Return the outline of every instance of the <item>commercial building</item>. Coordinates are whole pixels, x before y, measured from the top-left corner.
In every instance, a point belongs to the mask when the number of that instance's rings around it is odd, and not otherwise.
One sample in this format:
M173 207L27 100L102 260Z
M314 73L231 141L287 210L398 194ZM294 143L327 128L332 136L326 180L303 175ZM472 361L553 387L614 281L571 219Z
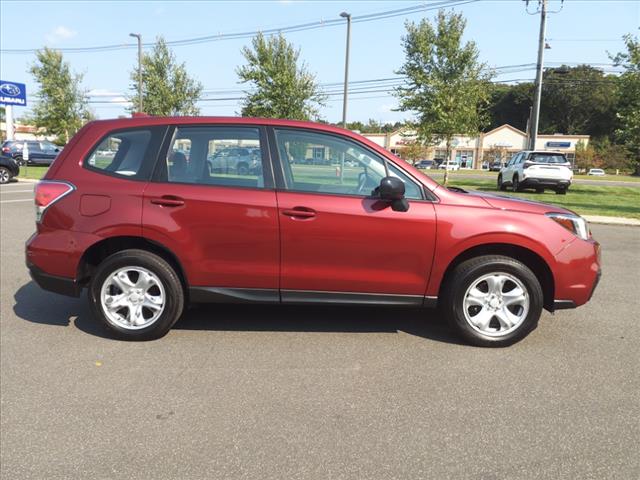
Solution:
M517 152L526 149L528 144L528 138L527 133L506 124L475 137L456 135L452 143L452 149L449 160L458 163L461 168L480 169L484 163L495 161L507 161ZM536 143L536 150L562 151L572 163L575 159L576 145L581 142L586 146L590 139L589 135L573 135L555 134L553 135L538 135ZM402 158L404 149L415 140L415 133L407 130L398 130L390 133L370 134L363 134L365 137ZM446 155L446 146L444 141L436 145L428 147L425 159L444 160Z

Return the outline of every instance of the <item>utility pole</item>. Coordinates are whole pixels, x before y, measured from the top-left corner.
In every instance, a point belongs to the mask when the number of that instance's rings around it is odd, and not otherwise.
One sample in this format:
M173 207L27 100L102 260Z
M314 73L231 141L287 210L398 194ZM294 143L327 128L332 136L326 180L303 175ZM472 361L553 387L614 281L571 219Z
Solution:
M541 7L540 13L541 15L539 38L535 92L530 130L529 145L529 150L535 150L535 147L538 134L540 111L543 77L543 61L545 46L546 23L547 9L547 0L538 0Z
M139 113L143 113L143 90L142 67L142 39L141 34L131 33L128 35L137 39L138 47L138 110Z
M343 12L339 14L341 17L346 18L347 22L346 50L345 63L344 93L343 94L343 105L342 124L343 128L346 128L347 107L348 97L348 81L349 65L350 43L351 17L351 13Z

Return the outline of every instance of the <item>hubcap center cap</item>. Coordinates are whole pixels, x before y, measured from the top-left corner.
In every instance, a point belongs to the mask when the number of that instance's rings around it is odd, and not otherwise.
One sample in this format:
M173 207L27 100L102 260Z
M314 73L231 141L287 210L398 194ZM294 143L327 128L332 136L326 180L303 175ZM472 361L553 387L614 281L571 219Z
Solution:
M490 306L495 309L499 308L499 307L501 303L499 299L494 297L494 298L491 299L489 303Z

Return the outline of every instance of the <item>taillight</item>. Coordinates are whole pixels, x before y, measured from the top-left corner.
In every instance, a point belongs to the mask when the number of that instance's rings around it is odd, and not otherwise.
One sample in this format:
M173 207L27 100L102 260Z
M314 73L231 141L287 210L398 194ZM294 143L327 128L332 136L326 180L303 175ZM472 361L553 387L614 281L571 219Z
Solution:
M47 208L65 196L72 192L75 188L72 184L61 181L55 181L43 180L38 182L35 189L36 222L40 222Z
M4 147L2 147L2 152L5 153L9 153L11 149L9 148L11 147L6 146Z

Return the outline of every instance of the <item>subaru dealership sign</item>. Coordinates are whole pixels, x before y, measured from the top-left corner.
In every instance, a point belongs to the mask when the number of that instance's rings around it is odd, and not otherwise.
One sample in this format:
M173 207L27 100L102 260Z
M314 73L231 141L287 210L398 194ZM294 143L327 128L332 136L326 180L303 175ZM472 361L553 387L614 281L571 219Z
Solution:
M25 84L0 80L0 104L9 105L26 106L27 104Z

